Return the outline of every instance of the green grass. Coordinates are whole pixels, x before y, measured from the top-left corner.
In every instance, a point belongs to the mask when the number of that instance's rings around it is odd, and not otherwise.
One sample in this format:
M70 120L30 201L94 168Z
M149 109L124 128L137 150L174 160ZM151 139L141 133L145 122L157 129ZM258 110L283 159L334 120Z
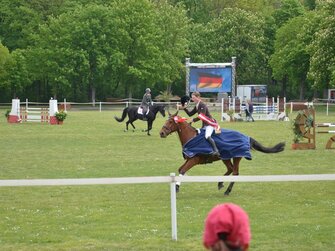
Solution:
M216 204L226 202L234 202L246 209L250 217L252 233L251 250L333 250L335 245L335 182L331 181L315 182L237 183L229 197L223 196L223 191L217 191L215 183L183 183L177 198L178 222L178 242L171 241L170 192L167 184L106 185L42 187L0 187L0 242L1 250L204 250L202 243L203 224L207 213ZM7 124L4 116L0 116L0 179L53 178L79 178L165 176L177 171L183 161L180 144L175 134L165 139L159 138L158 133L165 120L159 116L155 122L151 137L140 131L145 128L145 123L136 121L137 131L124 133L124 123L118 123L112 118L122 112L70 111L68 117L62 126L55 126L31 123L23 124ZM317 134L317 150L291 150L292 136L290 122L265 121L252 123L221 123L222 127L238 130L253 137L265 145L272 145L280 141L287 141L287 146L284 152L275 155L252 152L253 161L242 160L240 167L240 175L312 174L335 173L335 150L324 150L329 134ZM190 170L188 175L221 175L226 171L221 161L209 165L197 166ZM317 122L335 122L334 116L326 116L322 113L317 113Z

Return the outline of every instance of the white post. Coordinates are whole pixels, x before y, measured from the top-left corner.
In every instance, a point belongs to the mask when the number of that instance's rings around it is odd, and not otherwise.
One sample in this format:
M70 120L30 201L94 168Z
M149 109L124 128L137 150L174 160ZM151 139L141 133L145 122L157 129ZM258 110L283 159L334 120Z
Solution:
M291 102L290 113L294 112L293 111L293 102Z
M224 107L224 98L222 98L221 101L221 117L220 115L221 119L221 123L223 121L223 117Z
M58 111L58 105L57 100L55 100L51 98L49 101L49 123L53 125L58 124L58 122L56 116L55 116Z
M328 117L329 106L329 102L327 100L327 105L326 114Z
M286 97L284 97L284 107L285 117L286 115Z
M170 173L171 181L170 185L171 203L171 218L172 236L172 240L178 241L177 240L177 217L176 198L176 186L175 177L175 173Z
M231 81L232 86L231 95L234 99L236 94L235 92L236 90L236 57L232 57L232 64L231 62L232 70L232 83Z
M278 101L280 101L280 97L278 95L277 98L277 105L276 103L277 110L277 114L280 114L279 110L279 106L280 102Z
M101 100L99 103L99 110L101 113Z
M272 99L272 111L275 115L276 111L275 110L276 105L275 104L275 100L273 96Z
M17 116L19 119L20 115L20 100L18 99L12 99L12 106L11 111L9 115Z
M190 71L190 58L186 58L185 62L186 72L186 84L185 95L189 95L190 90L189 81L190 75L189 77Z
M7 119L8 122L11 123L16 123L21 122L20 113L20 99L16 98L17 99L12 99L12 105L11 110Z
M64 111L67 112L66 98L64 98Z
M26 97L26 111L28 111L28 99Z

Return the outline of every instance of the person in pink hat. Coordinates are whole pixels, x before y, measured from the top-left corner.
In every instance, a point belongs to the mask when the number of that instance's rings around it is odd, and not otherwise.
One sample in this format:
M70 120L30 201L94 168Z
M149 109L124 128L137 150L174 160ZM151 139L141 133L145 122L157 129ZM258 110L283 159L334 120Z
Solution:
M246 212L240 207L232 203L224 203L216 206L210 210L205 221L205 227L203 237L203 243L206 248L215 251L244 251L248 250L251 237L250 227L249 222L249 218Z

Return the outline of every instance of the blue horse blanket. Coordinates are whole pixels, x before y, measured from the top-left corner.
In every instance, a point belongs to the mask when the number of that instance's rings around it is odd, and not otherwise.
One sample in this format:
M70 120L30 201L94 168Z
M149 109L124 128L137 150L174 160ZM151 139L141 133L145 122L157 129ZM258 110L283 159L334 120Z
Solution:
M234 157L243 157L249 160L252 159L250 151L250 137L243 134L239 132L233 130L221 129L221 134L213 134L212 137L216 144L220 152L221 159L225 160L230 159ZM195 137L189 140L183 147L183 154L190 158L191 158L197 155L208 155L213 153L213 149L209 143L205 138L205 130L201 129L199 134Z

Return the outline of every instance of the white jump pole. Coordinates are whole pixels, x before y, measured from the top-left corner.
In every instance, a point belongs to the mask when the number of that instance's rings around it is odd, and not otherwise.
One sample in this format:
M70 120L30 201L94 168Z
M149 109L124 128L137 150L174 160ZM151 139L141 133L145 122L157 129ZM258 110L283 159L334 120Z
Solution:
M54 100L52 97L49 101L49 123L52 125L58 124L58 121L56 117L56 113L58 112L58 107L57 100Z
M176 182L174 181L175 179L175 173L170 173L171 181L170 185L171 203L171 217L172 235L172 240L178 241L177 240L177 216L176 197Z
M67 109L66 98L64 98L64 111L67 112Z
M11 110L8 117L8 123L17 123L21 122L20 115L20 99L16 98L18 99L12 99L12 105Z
M220 115L221 119L221 123L223 121L223 117L224 107L224 98L222 98L221 101L221 117Z

